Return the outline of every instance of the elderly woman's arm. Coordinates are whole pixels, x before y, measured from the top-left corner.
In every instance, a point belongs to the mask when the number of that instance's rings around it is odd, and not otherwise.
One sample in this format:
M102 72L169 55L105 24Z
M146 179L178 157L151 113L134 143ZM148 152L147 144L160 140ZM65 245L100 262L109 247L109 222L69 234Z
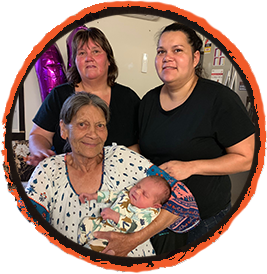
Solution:
M94 232L95 237L103 239L107 239L109 243L107 247L101 252L103 253L118 256L127 256L128 253L142 243L149 239L153 236L169 226L176 221L178 217L168 211L163 209L160 213L158 217L150 224L146 227L140 231L129 234L125 234L116 232Z
M28 164L36 166L41 161L45 158L49 157L55 154L51 149L54 132L50 132L34 124L30 133L29 138L29 142L30 156L27 162Z
M185 162L183 161L171 161L164 163L159 167L164 170L173 177L179 180L183 180L193 175L227 175L246 171L250 169L252 162L254 154L254 150L255 138L253 134L242 141L230 147L226 148L226 155L219 157L215 159L205 160L198 160Z

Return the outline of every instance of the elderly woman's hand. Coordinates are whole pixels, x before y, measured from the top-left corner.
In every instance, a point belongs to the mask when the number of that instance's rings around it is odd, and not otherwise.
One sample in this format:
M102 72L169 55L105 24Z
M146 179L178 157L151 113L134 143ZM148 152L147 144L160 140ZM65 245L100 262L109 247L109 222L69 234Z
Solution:
M109 242L107 246L101 253L118 256L125 257L126 257L129 252L134 249L135 249L138 244L137 239L138 233L125 234L117 232L105 232L97 231L99 232L94 232L94 237L102 239L106 239Z
M152 237L154 235L158 233L169 226L177 220L177 216L173 214L166 210L162 209L158 217L153 220L152 223L147 226L143 229L139 231L132 233L127 234L116 232L104 232L98 231L93 234L95 238L105 239L109 242L106 248L101 252L106 254L124 257L128 255L128 253L135 249L136 247Z
M170 161L158 166L166 172L171 176L178 180L182 180L186 179L192 175L194 174L194 167L193 162L189 162L179 161L175 160L177 161Z

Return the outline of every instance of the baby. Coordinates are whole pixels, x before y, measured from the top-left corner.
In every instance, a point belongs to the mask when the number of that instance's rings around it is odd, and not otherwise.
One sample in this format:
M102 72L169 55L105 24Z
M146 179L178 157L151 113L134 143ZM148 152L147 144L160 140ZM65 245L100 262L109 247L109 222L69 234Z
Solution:
M126 188L118 193L113 191L99 191L93 194L81 193L79 197L81 202L84 203L91 200L95 200L98 202L111 202L113 203L110 208L104 208L101 213L101 217L85 217L79 225L78 234L78 243L97 252L101 252L108 244L107 240L102 239L98 239L93 236L93 231L114 231L128 233L139 231L149 224L156 218L160 211L162 204L166 203L170 197L171 193L171 188L167 181L162 177L154 175L140 180L136 185Z

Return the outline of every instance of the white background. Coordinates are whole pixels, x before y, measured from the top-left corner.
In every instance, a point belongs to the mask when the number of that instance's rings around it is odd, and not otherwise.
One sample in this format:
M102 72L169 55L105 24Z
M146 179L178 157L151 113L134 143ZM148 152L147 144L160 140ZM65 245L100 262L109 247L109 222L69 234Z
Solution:
M266 168L262 173L254 196L243 212L235 219L230 227L216 242L190 259L176 266L164 270L173 273L205 273L209 274L216 273L251 273L258 270L259 273L266 273L266 247L267 243L266 228L267 223L266 218ZM68 18L85 8L98 3L97 1L57 1L53 0L39 1L22 1L14 0L1 2L0 7L0 36L1 64L0 68L1 82L1 109L3 113L12 86L16 76L33 47L38 44L45 34ZM82 261L65 253L55 246L49 243L47 239L36 231L17 210L13 196L8 193L3 171L1 170L0 196L1 220L1 268L8 273L17 273L21 271L25 273L85 273L103 269ZM171 4L191 12L198 16L206 19L210 25L220 31L232 41L242 53L250 65L260 88L262 97L266 106L266 53L266 37L265 2L257 0L251 1L184 1L176 0L175 4L169 1L157 1L166 4ZM156 273L163 272L163 269L152 271ZM105 272L115 272L110 269ZM3 133L3 126L0 132Z

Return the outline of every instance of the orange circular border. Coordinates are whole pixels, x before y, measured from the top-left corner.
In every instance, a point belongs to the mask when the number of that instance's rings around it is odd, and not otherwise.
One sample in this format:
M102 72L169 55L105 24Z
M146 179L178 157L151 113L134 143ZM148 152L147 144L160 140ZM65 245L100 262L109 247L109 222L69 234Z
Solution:
M67 253L98 266L101 266L107 269L111 269L123 271L135 271L133 272L146 271L152 269L156 269L163 267L173 266L195 255L200 251L208 246L217 239L220 235L226 231L235 217L246 207L255 191L260 174L263 167L265 152L264 145L266 139L265 124L265 117L263 109L263 105L258 85L249 65L239 50L222 33L212 27L202 18L198 17L191 13L171 5L152 2L130 2L116 2L100 3L84 9L74 16L72 16L46 34L39 44L34 47L32 51L26 59L13 84L4 114L3 123L5 126L7 121L6 117L10 112L17 89L25 74L30 64L43 49L45 45L67 26L77 20L79 20L89 13L96 13L110 7L134 7L139 6L145 8L152 8L163 11L170 11L182 16L204 28L206 32L211 34L222 43L231 54L235 61L243 71L253 91L254 101L254 106L257 112L260 131L260 146L258 154L258 162L255 173L252 179L251 184L239 208L222 228L216 231L214 235L204 242L186 252L179 252L171 257L160 261L153 261L152 265L147 263L133 264L131 267L112 264L108 261L101 260L97 261L93 261L88 257L83 256L71 249L59 243L59 241L50 236L46 230L41 226L35 223L37 231L45 235L50 241ZM28 219L27 211L23 202L18 203L24 216ZM19 202L20 197L16 189L11 192ZM7 149L2 152L4 156L5 164L9 166L7 159ZM12 184L8 173L6 173L7 181Z

